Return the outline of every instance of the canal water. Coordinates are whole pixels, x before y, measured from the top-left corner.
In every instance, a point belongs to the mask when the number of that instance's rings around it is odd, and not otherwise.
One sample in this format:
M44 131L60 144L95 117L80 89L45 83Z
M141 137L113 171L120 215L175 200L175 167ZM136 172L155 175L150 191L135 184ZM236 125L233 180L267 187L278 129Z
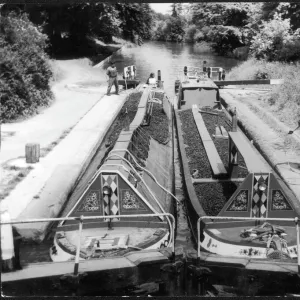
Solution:
M206 46L200 45L174 43L160 42L147 42L141 46L137 46L132 48L124 48L118 53L113 55L112 58L115 62L119 73L122 74L124 67L131 65L135 65L137 69L137 78L145 83L151 72L155 73L157 78L157 70L161 70L162 78L164 82L164 87L169 97L174 96L174 84L178 71L178 66L190 66L203 68L203 61L207 61L207 66L216 67L221 67L225 69L227 73L232 68L238 65L241 61L231 58L227 58L215 55ZM104 64L103 67L106 68L109 64Z

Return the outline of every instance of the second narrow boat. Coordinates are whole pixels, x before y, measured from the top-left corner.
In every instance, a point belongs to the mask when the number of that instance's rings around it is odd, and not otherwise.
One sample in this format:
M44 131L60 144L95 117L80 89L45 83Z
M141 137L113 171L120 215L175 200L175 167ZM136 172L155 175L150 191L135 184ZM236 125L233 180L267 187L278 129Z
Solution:
M294 224L285 220L285 218L294 218L300 215L298 200L283 182L264 160L260 154L253 145L246 137L237 125L236 115L232 116L222 107L218 86L201 71L195 72L195 67L192 74L185 69L182 78L176 81L175 88L177 95L175 106L176 125L185 183L188 196L187 204L189 219L194 236L197 241L197 220L202 216L237 217L247 218L243 220L224 220L205 219L201 221L200 244L202 250L224 256L247 257L266 259L291 259L297 257L296 229ZM264 221L265 218L279 218L279 220L271 223ZM259 218L258 222L250 218Z

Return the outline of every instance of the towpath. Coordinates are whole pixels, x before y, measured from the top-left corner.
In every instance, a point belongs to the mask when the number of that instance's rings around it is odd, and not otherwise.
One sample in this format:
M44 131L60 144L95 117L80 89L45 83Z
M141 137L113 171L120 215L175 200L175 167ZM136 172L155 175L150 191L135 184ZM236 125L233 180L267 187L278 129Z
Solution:
M107 85L105 75L102 68L92 68L87 60L56 61L52 67L61 69L56 71L57 81L53 83L52 89L55 96L55 102L36 116L24 121L2 125L1 166L1 207L7 207L12 219L21 218L21 219L32 218L55 217L59 213L75 183L80 175L88 165L107 130L125 102L127 93L122 91L120 96L113 95L109 97L105 96ZM38 164L25 164L25 144L30 142L40 143L42 155ZM42 239L46 228L50 224L41 224L16 227L24 237ZM16 179L24 169L28 169L29 165L32 169L21 182ZM16 185L12 191L4 190L10 185Z
M253 139L254 143L258 146L266 159L279 174L299 200L300 198L300 134L296 131L293 135L288 135L289 131L297 127L297 120L285 122L280 121L278 115L272 111L270 107L264 102L268 95L269 91L250 87L244 89L235 87L222 89L220 95L227 104L229 110L237 109L237 115L240 122Z

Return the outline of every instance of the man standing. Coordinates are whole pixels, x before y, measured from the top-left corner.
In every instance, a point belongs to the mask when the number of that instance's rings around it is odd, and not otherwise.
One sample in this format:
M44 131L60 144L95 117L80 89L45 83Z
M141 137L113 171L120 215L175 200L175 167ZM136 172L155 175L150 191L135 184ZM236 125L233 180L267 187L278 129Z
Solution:
M113 85L115 86L116 91L116 95L119 95L119 89L117 75L117 70L114 62L109 63L111 64L110 67L108 67L106 74L107 74L109 78L108 80L108 84L107 95L110 96L110 92Z

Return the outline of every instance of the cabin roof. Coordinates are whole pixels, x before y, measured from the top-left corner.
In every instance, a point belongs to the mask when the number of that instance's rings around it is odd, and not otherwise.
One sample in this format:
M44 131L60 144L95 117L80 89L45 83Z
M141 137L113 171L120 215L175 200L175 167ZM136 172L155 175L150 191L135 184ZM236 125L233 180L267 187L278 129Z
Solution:
M210 79L200 79L198 83L197 80L198 79L192 79L190 78L186 81L181 81L181 84L183 89L196 88L213 88L218 89L218 86Z

